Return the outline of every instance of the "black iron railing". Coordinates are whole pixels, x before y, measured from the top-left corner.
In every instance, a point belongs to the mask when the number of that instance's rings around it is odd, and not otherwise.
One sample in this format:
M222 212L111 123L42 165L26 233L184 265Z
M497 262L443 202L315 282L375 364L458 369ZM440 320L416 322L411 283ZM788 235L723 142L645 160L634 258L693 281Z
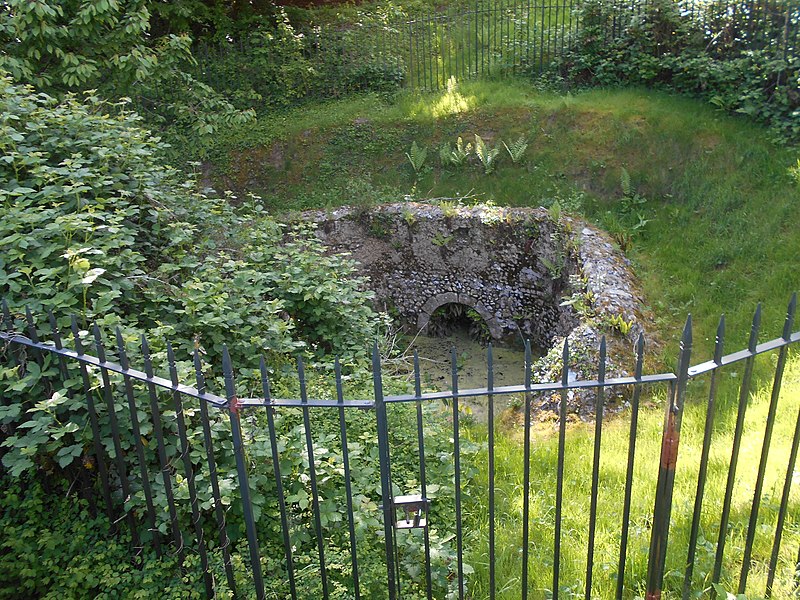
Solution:
M793 332L797 296L790 301L781 337L759 344L761 309L755 311L747 349L724 355L725 323L720 319L713 359L691 367L692 323L688 318L682 335L677 373L643 375L644 337L638 337L634 375L607 379L606 341L601 340L597 380L569 381L570 347L564 343L562 377L558 382L533 382L530 346L526 346L524 384L495 387L493 348L487 350L487 388L460 390L456 351L452 355L452 378L450 391L423 393L419 359L414 356L414 394L384 395L381 358L375 346L372 366L374 397L367 399L345 399L341 368L337 360L333 371L335 399L309 398L304 361L297 362L298 398L274 398L265 361L260 360L261 398L238 398L233 367L227 348L221 352L225 396L212 395L207 389L200 352L193 352L195 387L181 384L176 356L170 343L165 345L168 378L157 376L146 338L139 341L144 370L131 369L122 333L116 331L115 362L109 361L100 327L92 327L94 355L87 354L83 346L88 337L72 318L72 350L65 347L55 318L49 314L49 327L38 324L29 310L15 315L3 303L3 354L22 379L28 361L51 365L63 384L71 379L70 370L78 367L92 441L84 450L94 458L95 485L111 522L125 523L135 548L150 544L157 553L172 552L182 560L187 552L197 553L206 594L214 597L220 569L234 595L239 587L231 557L233 549L249 556L250 583L257 598L266 598L265 581L276 584L263 573L260 519L277 518L281 595L293 598L304 597L297 584L297 548L292 536L299 520L308 519L314 557L310 560L318 568L322 594L326 599L332 593L325 542L332 526L324 524L322 502L334 502L346 516L349 595L366 598L359 554L355 502L346 417L350 411L365 410L374 426L379 466L371 488L379 491L381 522L367 527L382 539L383 590L389 599L404 597L403 585L409 576L399 565L398 537L403 529L423 529L424 560L417 586L428 599L434 597L429 534L434 501L428 495L432 482L427 472L423 404L445 402L450 405L453 472L452 522L435 524L453 531L455 547L454 590L459 598L472 597L465 569L465 538L475 542L474 532L465 531L460 401L479 396L487 398L487 460L488 502L487 555L490 599L508 582L499 580L495 562L496 503L495 400L502 396L523 396L523 451L520 597L530 597L529 580L531 537L531 453L532 411L536 396L546 392L559 397L558 446L555 500L552 510L552 597L558 597L563 582L564 518L568 393L594 389L594 428L585 579L582 586L589 600L597 567L596 544L602 439L606 396L622 387L631 389L628 457L617 457L626 472L617 555L601 557L618 565L615 595L621 599L631 592L626 582L638 424L642 394L653 385L666 384L668 388L653 512L647 516L650 541L646 581L635 583L651 599L660 598L664 580L684 408L689 380L709 373L705 426L695 492L681 595L688 599L696 583L694 570L715 420L721 369L736 364L743 365L735 422L711 580L718 583L722 574L740 452L758 355L776 352L770 398L752 502L748 512L737 591L748 592L748 576L754 564L766 572L766 597L773 593L787 520L796 526L798 508L791 494L800 437L800 411L795 426L779 501L763 503L767 464L790 345L800 342L800 332ZM301 411L309 510L300 515L290 510L275 419L276 411L293 409ZM395 493L390 412L403 404L415 404L416 445L419 488L410 494ZM337 413L343 487L334 498L320 496L311 413L327 409ZM265 415L272 465L269 497L257 516L251 494L260 484L249 481L248 438L243 432L242 419L258 413ZM232 501L225 501L217 465L218 442L210 425L219 426L223 414L228 422L227 437L234 453L240 515L230 513ZM768 556L754 556L754 541L765 510L776 519ZM187 434L185 401L200 414L202 433ZM146 454L156 447L158 478L149 471ZM238 542L229 530L233 515L244 523ZM130 503L134 486L144 498L143 507L134 510ZM210 490L210 500L204 503L198 490L198 477ZM215 566L208 553L214 546L221 554L223 564ZM154 503L155 485L167 502L163 509ZM126 411L132 431L122 430L119 419ZM160 528L159 510L165 511L167 527ZM214 529L217 541L211 545L208 531ZM175 434L166 435L163 425L169 423ZM374 569L367 584L375 590ZM187 517L193 534L186 535ZM13 396L2 394L6 404Z

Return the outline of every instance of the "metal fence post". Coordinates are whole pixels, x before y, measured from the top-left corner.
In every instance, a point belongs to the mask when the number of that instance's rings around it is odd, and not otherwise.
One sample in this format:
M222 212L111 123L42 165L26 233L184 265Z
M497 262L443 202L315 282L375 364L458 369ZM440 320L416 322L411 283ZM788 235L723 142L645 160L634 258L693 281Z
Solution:
M692 319L688 315L681 341L677 382L667 404L665 421L662 439L662 448L655 501L652 532L648 561L646 600L660 600L661 594L666 556L675 472L678 453L681 423L691 354L692 338Z
M394 558L392 508L392 497L389 455L388 424L382 385L381 370L381 363L377 343L373 345L372 365L378 441L382 504L384 527L388 596L390 600L395 600L397 596L394 566Z
M237 469L243 512L255 587L258 600L264 600L265 592L260 560L260 554L255 522L250 495L249 481L245 462L239 411L241 410L240 403L235 390L232 365L227 346L223 346L222 365L228 403L227 408L230 417L231 431Z

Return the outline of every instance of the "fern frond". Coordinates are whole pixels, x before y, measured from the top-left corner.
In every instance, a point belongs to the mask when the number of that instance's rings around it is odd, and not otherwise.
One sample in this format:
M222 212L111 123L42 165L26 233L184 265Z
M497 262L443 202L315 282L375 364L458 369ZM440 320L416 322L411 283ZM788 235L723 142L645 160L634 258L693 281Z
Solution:
M423 167L427 157L427 148L419 146L414 140L410 149L410 151L406 155L412 167L417 175L419 175Z
M513 163L516 164L521 160L528 146L528 142L525 136L521 136L517 141L512 143L510 146L504 142L502 142L506 149Z
M477 134L475 134L475 152L484 167L484 170L487 175L493 172L496 165L496 160L500 151L497 147L489 149L482 138Z
M621 175L620 179L621 187L623 195L627 197L632 196L633 189L632 188L631 178L629 172L623 167L621 170Z

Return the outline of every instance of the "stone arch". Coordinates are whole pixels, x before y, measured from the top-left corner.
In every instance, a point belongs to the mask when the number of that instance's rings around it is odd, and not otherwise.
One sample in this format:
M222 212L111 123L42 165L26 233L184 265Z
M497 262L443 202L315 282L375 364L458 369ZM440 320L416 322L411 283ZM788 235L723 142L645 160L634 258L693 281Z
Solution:
M503 338L503 328L493 313L486 308L484 304L467 294L452 292L444 292L430 297L422 306L419 311L417 321L417 329L420 330L424 329L430 321L432 314L440 307L447 304L462 304L476 311L486 323L489 329L490 334L493 339L497 340Z

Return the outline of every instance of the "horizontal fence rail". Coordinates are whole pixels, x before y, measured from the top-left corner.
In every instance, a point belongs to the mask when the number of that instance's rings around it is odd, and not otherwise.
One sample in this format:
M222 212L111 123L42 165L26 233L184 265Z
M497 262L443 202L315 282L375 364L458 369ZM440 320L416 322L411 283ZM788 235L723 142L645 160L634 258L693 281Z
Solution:
M661 597L668 565L680 552L680 584L671 575L670 593L689 599L696 590L732 577L730 564L739 569L737 592L752 592L751 575L758 569L768 598L778 585L791 589L796 552L784 544L788 530L798 540L798 500L792 492L800 435L800 405L780 393L791 346L798 342L795 295L789 304L781 337L760 344L761 307L754 313L747 349L725 354L725 321L720 319L712 360L692 366L692 323L689 317L683 332L676 373L643 374L645 337L637 339L633 376L607 378L606 339L601 340L596 380L569 380L570 346L564 342L560 381L534 383L530 345L526 343L524 384L496 387L493 348L486 349L486 388L460 390L457 352L452 351L450 391L423 392L419 358L413 360L413 394L384 395L381 357L375 345L372 368L374 395L368 399L345 399L341 364L333 364L332 398L310 398L307 369L301 358L297 365L298 398L274 398L267 364L262 357L257 375L261 396L240 398L229 351L222 349L220 382L225 395L209 393L207 378L212 372L198 349L182 360L168 342L153 351L144 336L135 345L144 370L130 368L130 343L118 329L108 347L99 326L82 330L74 317L70 323L72 348L67 348L53 314L42 325L29 310L13 310L3 303L2 353L10 369L0 389L5 409L21 402L29 412L40 404L70 397L59 423L76 442L63 448L93 467L88 489L96 491L111 522L130 535L135 553L148 546L157 554L173 553L182 564L189 554L196 555L206 596L213 597L224 588L238 597L327 597L344 592L353 597L441 597L448 592L459 598L489 597L511 586L524 598L545 592L533 586L532 551L550 543L549 560L535 569L549 569L549 595L597 597L602 566L615 565L615 598L645 591L647 599ZM497 498L499 469L507 468L496 454L497 402L502 397L522 398L520 502L513 510L518 526L519 570L512 581L496 562L500 521L497 508L508 499ZM593 393L589 496L585 511L584 557L576 558L576 534L566 508L577 501L567 485L577 467L569 461L567 396L588 391ZM758 464L748 507L734 501L744 436L755 425L747 418L755 385L755 359L772 355L771 382ZM704 376L706 399L699 462L681 477L694 477L691 507L675 506L675 491L682 426L690 380ZM540 399L557 399L557 433L552 490L534 477L533 410ZM642 398L666 394L660 456L644 465L637 449ZM630 417L625 456L610 457L602 453L607 422L606 399L625 391ZM608 461L617 462L621 472L619 525L610 541L599 525ZM482 451L476 451L460 403L476 398L486 399L488 436ZM721 451L729 456L719 512L707 506L712 458ZM793 415L785 406L793 407L797 419L786 456L769 458L777 422ZM722 416L719 379L734 364L740 367L737 403ZM655 474L651 511L643 511L633 500L644 469ZM649 536L646 577L630 574L642 541L633 536ZM468 515L486 494L486 530L470 531ZM474 557L485 561L487 589L471 590ZM443 441L430 434L429 410L448 430ZM586 569L578 591L570 578L577 560ZM677 522L684 522L689 536L669 543ZM22 433L11 426L5 446L13 448ZM710 544L714 554L700 560L696 553ZM62 453L55 458L68 469L71 456ZM474 486L476 468L487 485ZM534 515L546 503L546 522ZM732 429L729 449L719 447L730 438L720 432ZM167 378L155 373L165 359ZM785 478L774 477L775 459Z

